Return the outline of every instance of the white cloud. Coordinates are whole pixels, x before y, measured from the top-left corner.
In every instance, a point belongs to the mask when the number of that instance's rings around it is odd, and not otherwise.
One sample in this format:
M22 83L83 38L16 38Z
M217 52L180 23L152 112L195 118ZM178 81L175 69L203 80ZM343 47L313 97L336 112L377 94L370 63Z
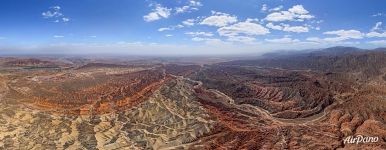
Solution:
M346 41L339 38L325 38L313 37L310 37L306 38L306 40L307 42L301 42L303 43L307 43L321 45L347 45L357 44L361 43L356 41L355 42L351 41Z
M174 27L178 28L183 28L184 26L180 24L179 24Z
M377 32L369 32L371 33L367 33L366 36L371 38L374 37L378 37L382 38L386 37L386 32L381 33Z
M304 26L290 26L286 24L284 24L283 27L283 31L290 32L301 33L305 32L309 32L309 31L308 27Z
M219 12L212 11L212 16L210 16L204 19L200 24L204 25L220 27L226 26L230 24L234 23L238 21L236 16L232 16L228 14Z
M42 16L45 18L55 18L63 16L64 15L60 12L61 8L60 6L54 6L50 7L48 11L42 13Z
M284 31L289 32L301 33L304 32L309 32L309 28L306 26L291 26L287 24L275 25L273 23L270 23L266 24L266 28L267 27L271 29Z
M57 38L64 38L64 36L62 35L55 35L52 37Z
M146 22L149 22L161 19L161 18L156 12L152 12L147 15L143 17Z
M143 17L143 18L146 22L150 22L158 20L164 18L168 18L170 16L171 12L172 9L170 9L159 4L156 4L154 9L148 14Z
M205 36L209 37L213 36L213 33L209 32L187 32L184 34L192 36Z
M52 8L50 9L56 10L60 10L62 8L59 6L53 6L49 8Z
M360 31L354 30L338 30L334 31L331 31L325 32L322 34L329 35L335 35L335 37L320 38L316 37L310 37L305 40L315 42L321 43L326 42L334 43L343 41L351 39L361 39L363 38L365 34L361 33Z
M201 2L193 0L191 0L189 1L190 5L191 6L195 6L196 7L203 6Z
M186 12L190 10L190 7L188 6L184 6L180 7L177 7L176 10L177 15L178 13L182 13Z
M339 42L344 41L349 39L351 38L339 37L333 37L329 38L326 38L322 39L319 41L313 41L316 42L330 42L334 43L335 42Z
M163 32L164 31L171 30L173 29L165 27L163 28L159 28L158 31Z
M266 16L265 20L274 22L289 21L301 21L308 20L316 17L313 17L315 16L309 14L309 10L308 12L302 5L296 5L286 11L274 12Z
M168 34L166 34L165 37L172 37L174 35Z
M273 39L265 39L265 41L272 43L278 43L285 44L292 43L296 43L301 42L297 39L293 39L288 37L283 37L285 38Z
M269 9L268 8L267 4L263 4L261 10L259 11L264 12L265 12Z
M377 40L373 41L369 41L368 43L373 44L378 44L376 45L380 44L385 45L386 44L386 40Z
M219 39L213 38L207 38L196 37L192 38L192 41L199 42L205 42L207 44L216 44L223 43L223 41Z
M236 24L230 26L222 27L217 30L218 32L221 36L229 36L227 37L242 35L250 35L248 36L255 35L264 35L270 33L268 29L259 24L250 22L240 22Z
M190 0L187 5L181 7L177 7L175 8L176 14L190 12L194 10L198 10L198 6L199 7L203 6L201 2L193 0Z
M382 38L386 37L386 32L382 26L382 22L377 22L371 30L370 31L372 32L367 33L366 36L370 38L377 37Z
M259 22L259 19L255 18L247 18L245 22Z
M318 37L309 37L305 40L315 42L323 42L323 39L322 39Z
M280 5L278 6L268 10L270 12L281 11L279 10L283 9L283 5Z
M375 17L386 16L386 14L382 13L375 13L377 14L373 14L372 17Z
M64 22L69 22L71 20L69 18L65 17L63 17L62 20Z
M305 24L302 26L309 28L309 29L320 30L320 26L314 26L309 24Z
M331 31L325 32L322 34L331 35L336 35L341 38L346 39L362 39L364 35L364 34L359 31L355 30L337 30L335 31Z
M271 28L269 29L279 30L283 30L283 27L279 25L274 25L273 23L269 23L265 25L267 26L265 27Z
M174 30L179 28L183 28L184 26L179 24L179 25L172 26L160 28L158 30L159 32L168 31Z
M374 32L375 31L377 31L381 29L382 23L383 22L377 22L373 28L370 30Z
M324 20L313 20L309 22L315 24L320 24L324 22Z
M193 40L191 41L204 41L208 39L208 38L195 37L191 39Z
M64 16L62 12L61 11L61 7L59 6L53 6L49 8L50 9L46 11L41 14L44 17L42 18L49 19L55 19L51 22L59 23L60 22L69 22L70 20L70 18Z
M287 21L293 20L294 18L293 14L287 11L284 11L280 12L275 12L270 14L266 16L265 20L272 21L272 22Z
M306 15L300 15L296 17L298 18L297 21L302 21L311 19L316 18L312 15L304 14Z
M272 8L268 8L268 5L267 4L263 4L260 10L261 12L266 13L264 12L269 12L279 11L284 8L282 7L284 6L280 5L279 6Z
M242 36L229 36L227 40L231 42L235 42L246 43L252 43L256 41L256 39L252 37Z
M195 22L195 19L188 19L182 22L182 24L186 26L194 26Z
M296 5L292 7L293 8L288 9L288 11L295 14L299 14L304 15L309 13L310 12L305 9L304 8L302 5Z

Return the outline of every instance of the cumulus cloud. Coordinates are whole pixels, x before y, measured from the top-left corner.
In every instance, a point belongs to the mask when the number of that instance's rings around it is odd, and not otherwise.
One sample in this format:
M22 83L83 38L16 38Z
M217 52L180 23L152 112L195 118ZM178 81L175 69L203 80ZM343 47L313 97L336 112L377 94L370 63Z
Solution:
M190 12L194 10L198 10L198 6L199 7L203 6L201 2L193 0L190 0L187 5L179 7L177 7L175 8L176 14Z
M305 32L309 32L309 28L305 26L292 26L285 24L283 26L283 31L290 32L301 33Z
M264 13L268 12L272 12L279 11L283 9L283 5L279 5L279 6L273 8L269 8L267 4L263 4L260 10L260 11Z
M188 20L184 20L182 23L183 25L188 26L194 26L195 25L195 21L197 20L194 19L186 19Z
M193 0L190 0L189 3L190 6L196 7L203 6L201 2Z
M154 9L148 14L144 16L143 15L143 19L147 22L150 22L158 20L164 18L168 18L171 14L171 10L173 10L166 7L164 7L160 4L156 4Z
M367 37L371 38L375 37L382 38L386 37L386 32L382 26L382 22L377 22L372 28L369 33L366 34Z
M162 6L161 4L151 4L148 6L153 7L154 7L151 12L144 16L143 15L143 19L147 22L150 22L162 19L168 18L173 14L171 13L178 14L189 12L191 12L195 10L199 10L198 8L202 6L203 6L201 2L196 0L189 0L186 5L178 7L175 7L174 9Z
M65 17L63 17L62 20L64 22L69 22L71 20L69 18Z
M42 16L45 18L54 18L63 16L64 15L60 12L61 8L60 6L54 6L50 7L48 11L42 13Z
M297 39L293 39L288 37L283 37L285 38L273 39L265 39L265 41L272 43L279 43L283 44L296 43L300 42L301 41Z
M247 18L245 22L259 22L259 19L255 18Z
M266 24L266 27L271 29L278 30L283 30L283 27L279 25L274 25L273 23L270 23Z
M359 31L355 30L338 30L334 31L331 31L325 32L322 34L331 35L336 35L341 38L346 39L362 39L364 34Z
M204 19L203 20L203 21L199 23L202 25L204 25L220 27L226 26L230 24L234 23L238 21L236 16L232 16L228 14L225 13L212 11L212 16L210 16Z
M287 10L290 12L296 14L304 15L309 13L310 12L305 9L304 8L302 5L296 5L291 8Z
M363 38L365 34L361 33L360 31L354 30L337 30L335 31L331 31L325 32L322 34L329 35L335 35L335 37L322 38L314 37L310 37L305 40L322 43L323 42L339 42L351 39L361 39Z
M383 22L377 22L373 28L372 27L371 31L376 31L381 29L382 23Z
M220 39L214 38L205 38L199 37L195 37L191 39L193 40L191 41L200 42L205 42L207 44L217 44L222 43L224 42Z
M386 32L381 33L377 32L373 32L375 31L368 33L367 32L366 36L371 38L376 37L382 38L386 37Z
M281 12L275 12L270 14L266 16L265 20L272 21L272 22L285 21L289 21L294 20L294 15L291 13L287 11L283 11Z
M205 36L209 37L213 36L213 33L209 32L187 32L184 34L192 36Z
M376 40L374 41L369 41L368 43L372 44L381 45L386 45L386 40Z
M59 6L53 6L48 8L50 9L46 11L41 14L44 17L42 18L53 20L51 21L57 23L62 22L69 22L70 20L70 18L69 17L65 17L61 11L61 7Z
M316 17L313 17L315 16L309 14L309 10L308 12L302 5L296 5L291 8L290 8L286 11L274 12L270 14L268 14L265 18L265 20L273 22L290 21L301 21L308 20Z
M217 31L218 31L219 35L224 36L229 36L227 37L242 35L250 35L248 36L257 35L264 35L270 33L269 29L268 29L257 23L249 22L241 22L228 26L219 28Z
M265 12L269 9L268 8L267 4L263 4L261 9L260 10L261 12Z
M188 6L184 6L180 7L177 7L176 10L177 15L178 13L182 13L186 12L190 10L190 7Z
M270 9L267 11L272 12L279 11L283 9L283 5L280 5L278 6Z
M247 43L247 44L255 42L256 40L255 38L246 36L231 36L227 38L228 41L233 42Z
M172 26L161 28L160 28L157 30L161 32L165 31L169 31L174 30L179 28L183 28L184 26L179 24L179 25Z
M271 29L284 31L289 32L301 33L304 32L309 32L309 30L308 26L291 26L287 24L283 24L283 23L279 25L274 25L273 23L270 23L266 24L266 27Z

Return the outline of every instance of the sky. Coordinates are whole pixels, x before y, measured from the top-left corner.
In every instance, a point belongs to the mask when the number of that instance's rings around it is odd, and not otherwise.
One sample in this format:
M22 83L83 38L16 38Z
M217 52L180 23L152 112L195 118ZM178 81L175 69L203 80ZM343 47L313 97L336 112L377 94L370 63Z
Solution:
M0 0L0 54L117 54L140 55L217 55L256 54L281 50L290 50L313 49L334 46L350 46L366 48L386 47L386 0L257 0L139 0Z

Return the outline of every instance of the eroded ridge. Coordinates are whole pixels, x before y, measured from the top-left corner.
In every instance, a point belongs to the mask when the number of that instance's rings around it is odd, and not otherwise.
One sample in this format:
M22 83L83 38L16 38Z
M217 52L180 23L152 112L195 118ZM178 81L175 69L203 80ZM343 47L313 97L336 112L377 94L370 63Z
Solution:
M11 90L8 95L7 99L18 99L16 100L33 107L37 107L44 110L75 114L96 113L103 113L123 109L138 104L149 96L162 85L164 81L170 79L166 75L163 69L157 68L156 69L140 70L135 70L124 72L112 73L95 71L95 69L86 71L78 70L75 72L57 73L49 75L38 74L35 76L24 76L26 77L16 79L10 84Z
M265 70L254 68L245 68L225 66L215 66L203 70L200 74L195 77L198 80L202 81L207 88L217 89L234 99L236 104L248 104L262 108L275 116L275 117L288 119L303 118L311 116L320 113L325 108L334 102L333 93L327 89L331 86L328 82L314 74L305 72L298 72L275 70Z

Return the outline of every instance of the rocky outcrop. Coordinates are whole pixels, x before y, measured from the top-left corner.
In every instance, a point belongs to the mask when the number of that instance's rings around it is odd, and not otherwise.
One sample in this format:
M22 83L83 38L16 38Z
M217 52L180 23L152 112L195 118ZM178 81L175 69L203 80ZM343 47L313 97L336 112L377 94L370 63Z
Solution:
M329 83L313 74L305 72L297 72L274 70L267 70L261 71L257 69L248 69L236 67L213 66L202 71L196 78L204 83L204 86L211 89L216 89L224 93L234 99L236 104L248 104L262 108L272 113L276 117L290 119L307 117L322 112L324 108L332 104L334 101L331 91L328 91Z

